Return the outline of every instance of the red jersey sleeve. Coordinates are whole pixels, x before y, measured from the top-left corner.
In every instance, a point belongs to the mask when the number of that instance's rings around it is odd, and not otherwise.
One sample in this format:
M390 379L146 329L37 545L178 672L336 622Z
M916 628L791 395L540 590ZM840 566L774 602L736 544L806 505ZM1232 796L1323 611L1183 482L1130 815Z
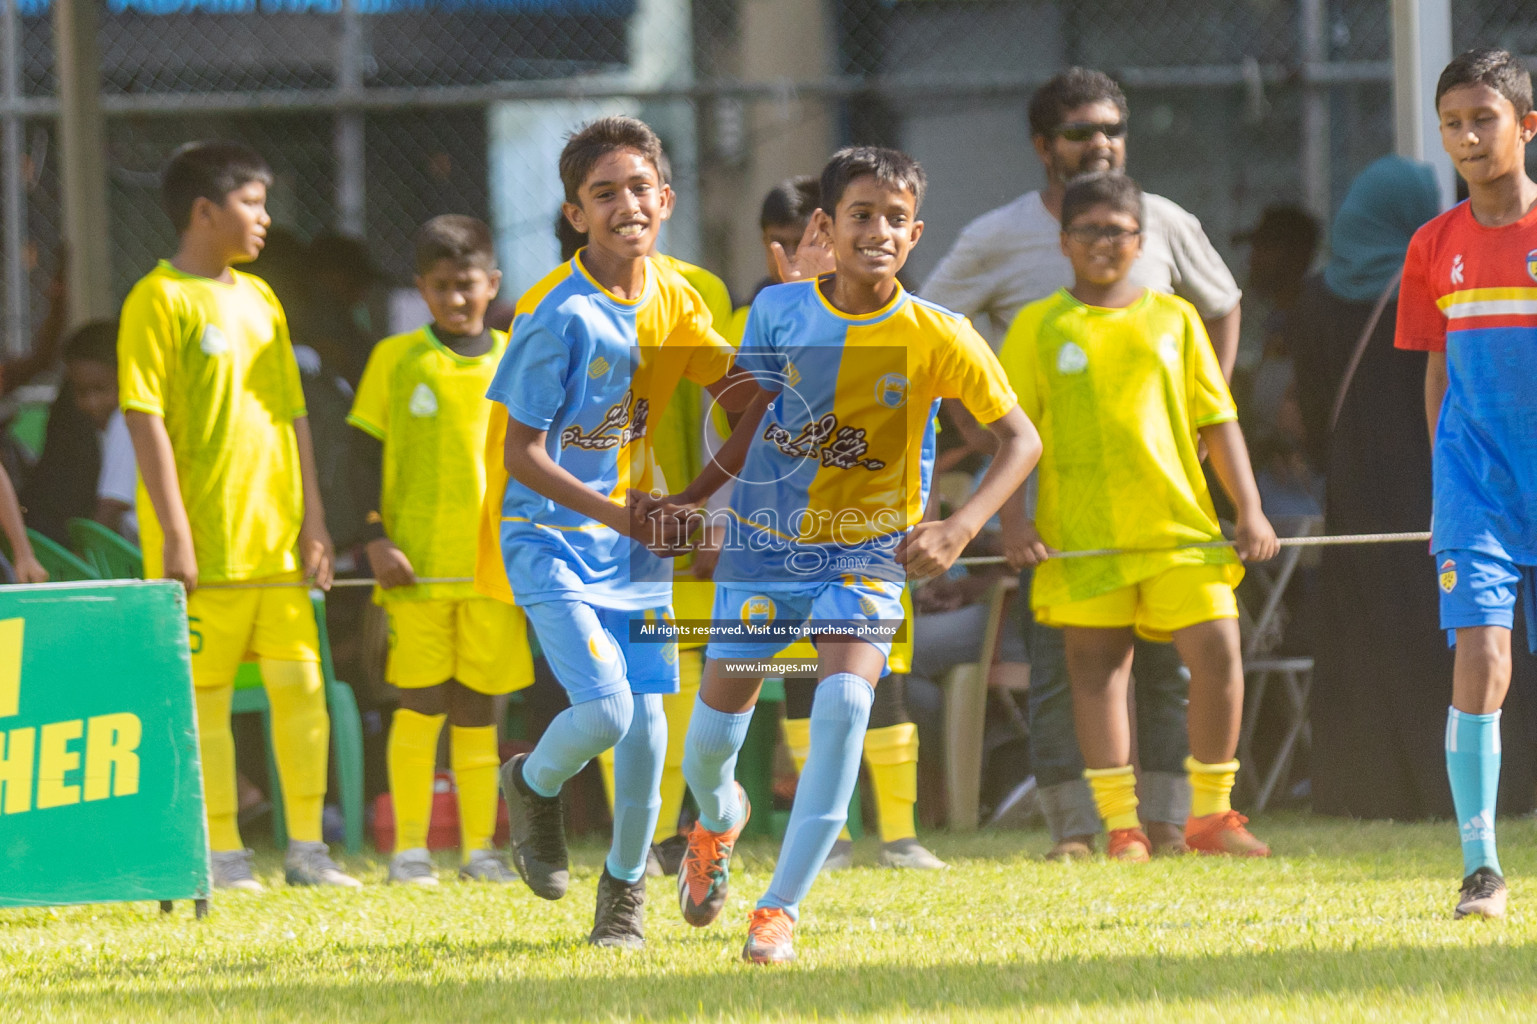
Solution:
M1447 319L1437 303L1437 297L1431 286L1427 236L1423 228L1413 236L1406 255L1398 297L1395 337L1395 346L1400 349L1445 352Z

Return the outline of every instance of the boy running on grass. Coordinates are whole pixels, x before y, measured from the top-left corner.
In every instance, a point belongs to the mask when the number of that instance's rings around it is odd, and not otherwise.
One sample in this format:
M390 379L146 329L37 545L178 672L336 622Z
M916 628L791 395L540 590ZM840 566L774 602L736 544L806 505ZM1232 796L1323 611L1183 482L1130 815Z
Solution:
M389 870L389 881L433 886L439 882L426 846L440 731L447 719L461 830L461 879L506 882L514 876L491 847L496 817L499 760L493 698L533 683L532 662L522 611L509 604L476 594L469 583L417 583L417 579L468 577L474 573L476 524L487 486L483 448L492 407L483 397L507 343L507 335L485 328L485 313L501 284L490 229L474 218L448 215L429 220L415 241L416 284L434 319L427 326L379 342L368 359L348 422L359 430L352 440L358 496L370 511L361 527L370 566L379 585L374 598L389 610L391 641L386 679L400 690L400 706L392 718L388 744L388 769L396 826L395 852Z
M713 331L701 298L677 273L648 257L662 221L661 145L649 127L631 117L604 117L570 137L559 160L567 218L589 243L521 298L508 347L486 395L505 408L493 410L487 448L489 482L477 562L477 587L523 607L572 706L553 720L534 750L503 765L500 782L511 814L514 864L525 882L544 899L560 899L570 878L560 796L563 783L603 750L615 747L614 836L599 885L592 944L636 948L644 943L645 868L657 818L666 733L660 695L679 689L676 644L631 643L631 622L658 624L670 615L671 567L637 540L647 523L625 505L628 490L659 487L650 425L662 416L679 380L686 377L723 396L730 388L731 347ZM749 385L726 400L752 393Z
M327 780L329 721L323 691L317 628L307 590L309 581L325 590L331 584L333 552L326 527L299 374L282 309L266 282L231 268L259 255L270 221L264 206L272 172L257 154L237 143L191 143L172 156L162 180L162 204L180 235L178 251L135 284L122 309L119 339L120 400L141 477L138 510L146 576L179 580L186 587L194 683L215 886L259 892L237 825L236 775L230 713L236 669L248 653L256 656L271 709L273 744L290 840L284 869L288 885L359 886L329 858L321 823ZM247 582L287 585L246 589L217 586Z
M1424 402L1432 440L1434 491L1431 546L1441 591L1441 623L1455 646L1454 674L1445 741L1447 767L1462 844L1465 873L1454 916L1502 917L1508 896L1496 850L1494 827L1501 757L1500 710L1511 680L1511 636L1518 593L1523 590L1528 641L1537 652L1537 325L1537 188L1525 170L1525 149L1537 132L1531 76L1519 58L1502 50L1466 51L1444 68L1435 91L1442 143L1468 187L1470 198L1417 230L1406 255L1398 308L1396 346L1429 352Z
M858 146L837 152L821 174L822 204L796 254L801 269L832 261L832 273L765 289L752 304L738 361L774 399L756 399L732 435L746 439L745 463L735 479L725 541L716 571L715 623L743 626L808 624L818 645L820 676L810 716L809 750L773 881L752 915L743 958L759 964L793 960L793 930L800 906L846 819L876 685L885 676L892 638L863 627L901 623L903 581L941 574L1026 475L1039 452L1039 439L1016 403L994 355L965 319L907 294L895 279L924 227L917 217L926 182L919 164L897 151ZM684 919L699 927L717 918L727 898L730 854L750 812L732 774L765 673L729 674L721 659L764 659L790 646L788 637L712 640L685 750L684 771L700 810L678 882ZM929 490L937 404L944 397L960 398L999 438L1000 449L976 494L948 520L920 524ZM701 505L715 479L708 474L674 500L680 507Z
M1191 850L1264 857L1270 850L1244 828L1246 819L1230 807L1244 688L1234 587L1244 573L1238 560L1267 560L1278 552L1278 539L1263 513L1231 397L1197 312L1187 301L1133 284L1127 276L1139 253L1143 215L1142 190L1120 173L1098 173L1074 181L1063 197L1061 245L1075 272L1073 286L1024 308L1008 330L1000 356L1025 411L1040 428L1044 440L1036 521L1025 520L1021 494L1005 506L1005 549L1013 566L1037 565L1030 600L1039 622L1064 629L1077 737L1087 765L1086 774L1108 833L1109 857L1146 862L1152 847L1138 819L1127 698L1135 636L1174 644L1190 673L1188 719L1192 808L1184 835ZM1225 548L1170 550L1179 545L1223 539L1200 466L1198 447L1204 440L1221 483L1237 507L1236 554ZM1074 559L1050 558L1049 551L1134 548L1138 553Z

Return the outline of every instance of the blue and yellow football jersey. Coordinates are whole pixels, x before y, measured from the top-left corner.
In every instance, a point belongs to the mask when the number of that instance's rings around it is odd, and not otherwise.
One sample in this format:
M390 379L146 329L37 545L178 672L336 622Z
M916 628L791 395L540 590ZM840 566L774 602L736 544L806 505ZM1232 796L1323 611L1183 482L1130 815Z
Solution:
M993 423L1017 404L993 351L963 316L910 295L900 288L886 307L867 315L848 315L831 306L817 281L766 287L752 304L737 360L766 390L778 392L756 432L733 490L726 542L715 575L716 582L817 586L851 573L895 582L905 577L891 556L901 536L921 520L927 499L935 451L935 416L941 398L959 398L981 423Z
M639 300L625 302L605 290L584 270L578 255L552 272L519 300L508 348L486 394L515 421L547 432L546 447L552 461L620 506L629 488L649 490L663 485L652 446L651 425L661 417L681 378L711 385L729 370L733 349L713 330L701 297L672 269L648 259L646 284ZM507 416L493 414L486 450L488 486L480 531L476 586L481 592L525 605L568 596L599 607L634 610L668 605L671 592L671 567L636 542L510 479L503 463Z

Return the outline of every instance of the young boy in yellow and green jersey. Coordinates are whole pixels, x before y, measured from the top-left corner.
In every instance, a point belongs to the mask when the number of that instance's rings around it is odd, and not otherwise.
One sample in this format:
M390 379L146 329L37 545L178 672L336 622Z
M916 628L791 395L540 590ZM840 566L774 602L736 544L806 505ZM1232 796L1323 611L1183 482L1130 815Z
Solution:
M657 535L635 500L661 483L650 433L685 377L705 386L728 407L742 408L758 393L750 378L732 372L732 349L713 329L699 294L674 271L650 258L661 215L660 142L647 124L617 115L592 122L570 136L560 156L565 215L589 243L520 298L506 352L486 394L496 404L486 439L488 488L481 521L476 588L522 607L572 705L552 721L532 751L505 763L500 776L511 819L512 861L523 879L542 899L562 899L570 883L561 796L564 783L604 750L616 747L614 834L599 882L591 944L632 949L644 944L645 865L656 827L666 732L660 697L679 688L677 645L656 631L671 617L672 569L658 554L685 551L680 531Z
M1005 337L1000 356L1025 413L1038 425L1044 442L1035 517L1026 518L1022 488L1002 515L1006 554L1012 566L1036 565L1030 598L1038 623L1063 629L1077 736L1087 767L1084 773L1107 829L1109 858L1138 862L1149 860L1152 846L1139 820L1127 701L1135 637L1173 643L1190 672L1187 769L1193 797L1184 840L1197 853L1268 857L1269 849L1245 829L1246 819L1230 806L1244 691L1235 588L1243 574L1241 560L1267 561L1280 547L1263 512L1234 404L1196 309L1183 299L1144 288L1127 277L1139 254L1144 213L1141 189L1126 175L1111 171L1081 177L1068 186L1061 207L1061 248L1073 266L1074 284L1022 309ZM1201 442L1236 509L1235 549L1195 546L1223 540L1198 453ZM1127 548L1127 553L1067 559L1052 552Z
M457 790L461 837L461 879L506 883L515 877L492 848L498 798L498 749L493 698L530 685L534 676L523 613L517 607L477 594L470 582L433 582L474 577L479 510L487 489L483 447L492 407L483 396L507 343L507 335L485 328L485 314L500 285L491 232L485 224L471 217L444 215L428 221L415 237L416 284L434 319L428 326L380 341L370 355L348 421L359 430L352 440L357 492L370 510L361 529L377 587L374 598L389 611L392 640L385 678L401 692L389 735L387 760L396 827L395 849L388 876L391 882L436 886L438 879L426 847L439 737L446 720L450 730L449 756Z
M273 745L290 839L284 869L288 884L358 886L330 859L320 827L327 777L329 722L323 693L318 632L307 589L330 587L333 549L326 528L299 374L282 309L265 282L231 268L258 256L270 221L264 204L273 175L261 157L240 144L213 142L186 145L171 158L162 178L162 203L180 236L178 250L135 284L122 309L119 338L120 403L133 444L141 481L137 500L146 576L179 580L187 590L191 653L214 882L220 888L260 891L238 830L234 746L229 720L235 676L242 659L256 657L271 709Z

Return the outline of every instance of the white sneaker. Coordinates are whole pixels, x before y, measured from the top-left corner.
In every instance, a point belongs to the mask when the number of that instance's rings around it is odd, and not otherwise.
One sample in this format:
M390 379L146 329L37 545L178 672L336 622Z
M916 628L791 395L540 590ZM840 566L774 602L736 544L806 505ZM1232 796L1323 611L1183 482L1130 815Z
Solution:
M424 848L414 848L401 851L395 854L390 864L387 881L393 883L423 886L437 886L439 882L429 852Z
M884 844L878 861L883 867L925 870L942 870L950 867L920 844L916 838L905 838Z
M285 881L292 886L331 886L353 888L363 887L360 881L345 874L330 856L326 844L320 841L304 842L290 840L285 861Z
M255 879L253 871L253 851L248 849L230 851L212 851L210 856L213 884L217 888L253 893L259 893L265 891L261 883Z
M496 852L486 849L472 851L469 858L459 869L459 879L467 881L497 883L506 883L516 880L517 876L502 858Z

